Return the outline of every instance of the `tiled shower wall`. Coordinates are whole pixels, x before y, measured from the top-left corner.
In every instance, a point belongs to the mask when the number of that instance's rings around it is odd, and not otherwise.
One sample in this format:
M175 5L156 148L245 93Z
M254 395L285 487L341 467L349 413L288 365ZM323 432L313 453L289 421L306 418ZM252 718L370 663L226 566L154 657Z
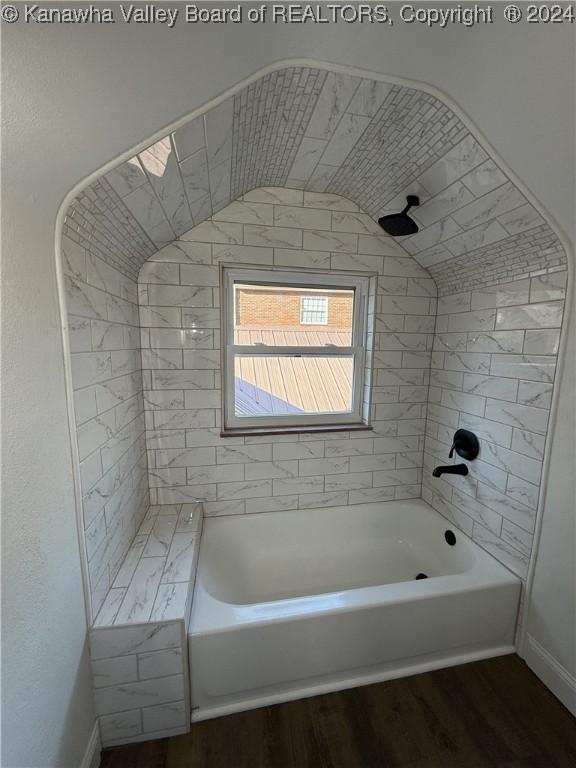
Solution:
M204 498L206 516L358 503L420 496L424 432L432 335L436 309L435 286L424 270L389 238L353 203L338 196L278 188L254 190L161 250L141 268L139 284L143 372L151 503L168 504ZM372 399L373 431L275 436L220 437L220 353L219 262L378 272Z
M539 496L545 441L548 425L564 304L567 272L562 270L481 289L439 297L430 382L424 465L423 497L522 578L526 577L531 550ZM430 471L439 463L446 463L453 434L456 428L467 428L479 436L481 447L479 457L469 464L470 475L464 477L445 475L441 478L433 478ZM463 461L455 455L455 462Z
M82 491L83 521L93 616L98 612L148 506L148 491L144 428L137 283L78 242L63 236L62 258L65 275L66 298Z
M100 252L103 259L130 261L131 277L152 253L252 189L265 185L339 194L351 200L374 219L404 207L407 194L418 194L422 205L411 212L421 228L416 235L402 240L402 246L433 276L440 293L454 293L516 279L566 264L566 255L554 231L453 110L436 97L418 89L367 78L308 67L286 67L263 76L130 159L87 188L71 207L69 218L72 224L100 230L98 234L118 245ZM116 233L120 223L132 231L131 245L117 242Z
M422 205L413 211L421 230L413 237L402 239L403 250L395 251L406 259L408 253L435 279L439 294L446 303L455 294L470 295L470 306L440 315L437 334L461 334L451 317L472 312L465 350L463 336L447 341L460 346L456 349L436 349L432 366L432 379L443 370L452 385L432 383L428 440L437 440L439 461L445 447L446 431L472 416L511 428L510 439L487 437L483 450L499 449L499 463L505 451L541 460L541 455L525 454L519 449L520 432L529 434L540 452L544 434L507 421L491 399L536 409L547 401L534 390L533 356L554 358L556 353L531 352L533 332L541 327L527 324L521 328L501 326L497 315L491 328L490 322L474 326L475 297L481 287L557 279L558 270L566 269L566 255L555 232L455 113L435 97L417 89L310 67L287 67L265 75L91 184L69 205L63 231L76 244L64 255L74 283L70 284L69 303L77 308L72 316L73 354L78 356L73 375L83 454L83 495L87 496L87 548L90 556L91 590L94 592L97 607L129 534L114 521L125 516L111 507L106 518L105 507L117 497L120 476L112 482L110 456L120 459L108 445L128 445L121 435L139 392L137 378L125 393L115 392L106 409L100 388L107 381L136 373L134 329L137 325L132 287L142 264L168 242L217 213L233 200L266 183L307 190L301 201L312 200L311 193L338 193L353 201L349 213L362 209L372 218L402 208L407 193L419 194ZM159 411L198 411L198 420L214 412L214 427L202 427L197 424L172 431L173 421L156 428L152 414L151 455L157 450L212 448L209 466L218 467L220 440L212 443L219 408L213 407L216 397L206 393L202 408L187 409L188 383L207 392L217 392L217 367L190 368L199 374L182 380L181 397L164 409L151 403L149 407ZM462 490L442 479L433 487L443 489L444 510L454 510L461 491L477 502L499 492L509 507L513 501L533 510L535 491L520 480L539 486L534 475L524 478L517 465L490 464L486 453L481 460L506 474L506 478L484 467L484 477L473 475ZM518 572L524 572L533 521L523 528L517 519L482 502L481 506L501 515L502 523L476 520L475 536L502 559L508 557ZM200 243L191 257L192 246L186 239L161 251L179 265L178 281L186 261L212 267L222 258L218 250L252 243L261 221L219 223L228 226L242 224L242 238L222 241L222 233L204 243L211 250L199 257ZM403 365L411 354L413 362L424 350L381 350L380 361L392 367L378 369L378 387L426 387L427 369ZM147 393L168 386L159 386L158 371L170 371L179 357L159 333L144 334L152 350L167 349L164 364L145 352ZM413 301L423 297L400 292L401 303L381 312L390 317L384 332L420 333L414 330L420 314L409 316ZM146 308L144 327L158 330L180 328L186 322L185 306L176 302L157 305L171 318L153 318ZM170 475L186 485L165 485L160 471L151 494L156 498L188 498L182 488L196 487L189 483L187 467L174 466ZM397 420L396 433L377 435L371 448L383 446L376 441L421 436L401 432L423 424L423 401L418 401L407 411L411 416ZM514 335L513 351L490 346L483 352L473 340L480 333L506 330L523 332L522 349ZM293 243L256 243L262 259L270 263L282 258L282 250L323 252L313 239L295 248ZM219 481L208 482L212 512L247 508L244 498L219 499ZM121 343L118 330L115 341L120 347L99 348L98 324L126 325ZM486 391L465 389L472 386L471 376L510 379L518 384L495 390L492 382ZM363 488L331 489L352 501L370 493L383 497L389 492ZM82 262L112 269L106 285ZM508 369L510 377L499 368L505 356L517 356L523 366ZM370 235L359 235L357 252L367 259L376 255L365 247ZM483 355L482 370L466 369L470 355ZM204 323L216 323L215 306L203 306ZM261 199L269 205L296 205L285 190L283 200ZM297 494L312 501L326 493L326 478L323 489ZM465 405L446 392L485 398L485 403L468 399ZM262 489L292 478L258 478ZM381 403L391 414L407 393L398 389L398 402ZM117 311L121 300L133 307L122 321ZM343 435L342 440L355 441L358 458L364 437ZM360 463L349 456L347 474L356 474ZM181 371L187 371L191 350L183 350ZM524 292L516 306L539 302ZM326 438L321 459L335 458ZM417 485L407 480L414 467L393 467L405 472L406 487ZM275 499L274 505L294 503L279 496L258 497ZM470 531L470 504L461 525ZM510 534L512 522L519 526L513 543ZM274 461L274 449L259 451ZM122 478L130 461L118 464ZM505 555L502 541L515 547ZM100 391L100 404L88 393ZM231 466L227 479L240 470ZM302 462L302 459L282 458L282 461ZM188 444L191 440L202 440L201 445ZM413 447L399 452L418 453ZM515 286L501 292L514 294ZM170 469L170 466L156 466L155 470ZM432 449L425 455L429 465Z

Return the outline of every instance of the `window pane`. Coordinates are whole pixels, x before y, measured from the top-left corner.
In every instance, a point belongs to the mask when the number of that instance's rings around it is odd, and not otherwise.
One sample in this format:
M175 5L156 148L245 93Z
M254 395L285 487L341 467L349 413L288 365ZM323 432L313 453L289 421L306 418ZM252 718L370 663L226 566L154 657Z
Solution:
M248 417L278 415L299 415L325 413L349 413L352 409L353 377L353 356L333 357L253 356L236 356L235 361L235 415Z
M327 325L328 321L328 296L314 296L300 296L300 324L316 324Z
M354 289L317 289L275 285L254 285L235 283L234 288L234 343L239 345L296 346L352 346L352 332L354 301Z

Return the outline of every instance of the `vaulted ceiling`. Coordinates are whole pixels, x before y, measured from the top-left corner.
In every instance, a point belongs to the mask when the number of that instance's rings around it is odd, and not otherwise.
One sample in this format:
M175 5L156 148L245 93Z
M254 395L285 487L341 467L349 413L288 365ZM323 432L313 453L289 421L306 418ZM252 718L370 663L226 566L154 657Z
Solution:
M136 277L142 264L156 251L251 189L262 186L283 186L334 193L350 198L373 218L402 209L407 194L418 194L422 205L411 212L421 228L417 234L397 242L434 276L441 294L518 278L537 271L554 269L565 263L567 257L554 231L448 105L422 90L340 73L304 67L288 67L263 76L92 183L70 204L63 231L130 276Z

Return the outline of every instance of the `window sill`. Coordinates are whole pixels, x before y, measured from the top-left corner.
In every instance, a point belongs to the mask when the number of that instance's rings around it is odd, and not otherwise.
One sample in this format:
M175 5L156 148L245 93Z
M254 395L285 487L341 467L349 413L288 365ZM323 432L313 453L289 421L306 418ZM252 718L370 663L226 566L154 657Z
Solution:
M245 436L299 434L340 432L349 431L372 431L373 427L366 424L352 424L311 425L307 427L301 426L290 426L273 428L271 427L258 427L236 428L227 429L220 432L220 437L224 438L229 437Z

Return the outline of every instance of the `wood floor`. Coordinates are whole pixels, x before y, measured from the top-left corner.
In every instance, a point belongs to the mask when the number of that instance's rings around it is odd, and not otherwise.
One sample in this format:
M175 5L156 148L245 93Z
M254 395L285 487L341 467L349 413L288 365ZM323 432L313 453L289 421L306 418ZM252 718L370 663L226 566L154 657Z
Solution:
M194 724L190 734L104 751L100 768L576 768L576 721L517 656L508 656L252 711Z

